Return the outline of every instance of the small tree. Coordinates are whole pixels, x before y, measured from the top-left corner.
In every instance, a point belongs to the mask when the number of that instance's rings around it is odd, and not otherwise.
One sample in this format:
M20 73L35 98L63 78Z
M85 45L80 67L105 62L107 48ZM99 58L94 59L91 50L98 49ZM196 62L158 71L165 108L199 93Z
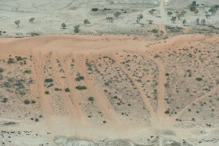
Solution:
M187 22L186 19L185 19L182 21L182 22L184 26Z
M179 20L180 20L182 16L179 12L176 16L178 19Z
M30 23L34 23L32 22L36 19L33 17L32 16L29 20Z
M61 25L64 30L66 28L66 24L64 23L61 24Z
M214 16L216 13L218 8L216 6L212 6L214 7L211 7L208 11L212 13Z
M153 24L153 21L151 20L148 21L149 24Z
M199 25L200 23L200 19L198 17L196 20L196 24Z
M79 33L80 29L80 25L76 25L75 27L74 25L74 31L75 33Z
M167 13L168 16L171 16L173 13L169 11Z
M207 17L208 19L211 15L210 16L209 12L205 12L206 19Z
M183 18L186 13L186 11L184 10L181 11L181 15Z
M24 103L28 105L30 102L29 100L25 100Z
M114 15L115 18L117 18L122 14L119 12L115 12Z
M171 20L174 24L176 20L176 17L172 17Z
M20 21L21 20L16 20L15 23L17 26L18 27L19 27Z
M90 24L90 21L87 19L85 19L84 22L85 26L87 24Z
M201 20L202 25L205 25L206 24L206 20L204 19Z
M199 10L197 9L193 12L197 15L199 12Z
M152 9L148 11L152 16L154 12L154 10L153 9Z
M143 15L141 14L140 13L137 17L137 18L136 22L139 23L142 18L143 20Z
M106 20L112 23L114 19L113 17L106 17Z

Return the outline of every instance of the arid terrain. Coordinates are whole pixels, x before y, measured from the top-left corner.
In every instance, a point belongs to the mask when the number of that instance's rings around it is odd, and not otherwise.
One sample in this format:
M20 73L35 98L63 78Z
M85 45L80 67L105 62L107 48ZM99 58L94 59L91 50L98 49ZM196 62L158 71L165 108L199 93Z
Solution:
M218 134L219 130L219 99L218 95L219 73L219 50L218 46L219 37L215 35L210 36L200 35L182 35L158 41L149 41L143 37L109 36L51 36L17 39L10 38L0 40L1 59L0 64L0 87L1 92L0 99L0 119L2 135L0 141L3 145L47 145L55 145L55 143L74 142L74 139L89 140L95 144L110 145L110 140L126 140L146 146L167 146L173 144L183 146L198 145L203 146L210 145L215 146L219 144Z
M208 1L204 0L195 1L189 0L66 0L59 1L49 0L18 0L14 1L0 0L0 146L219 146L219 23L219 2L215 0Z

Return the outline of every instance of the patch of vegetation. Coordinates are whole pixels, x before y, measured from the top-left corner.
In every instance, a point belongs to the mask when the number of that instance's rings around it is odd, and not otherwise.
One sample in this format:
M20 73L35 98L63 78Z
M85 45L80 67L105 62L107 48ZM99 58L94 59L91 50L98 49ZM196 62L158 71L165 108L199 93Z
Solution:
M70 90L71 89L67 88L66 87L65 92L70 92Z
M24 59L20 56L17 56L16 59L18 61L22 61Z
M25 100L24 102L26 105L30 104L30 101L29 100Z
M4 99L0 102L6 103L8 100L8 98L2 98Z
M93 97L89 97L88 100L92 102L94 101L94 98Z
M45 94L49 94L49 91L45 91Z
M53 82L53 79L49 78L47 79L45 79L44 82L47 83Z
M63 89L56 88L53 90L57 91L61 91Z
M152 31L153 33L157 33L158 31L158 29L153 29Z
M86 90L88 88L85 86L76 86L76 89L81 90Z
M98 8L92 8L92 11L98 11Z
M5 70L3 68L0 68L0 73L1 73Z
M84 77L83 76L79 76L74 80L79 81L84 80Z
M31 70L25 70L24 73L30 74L31 72Z
M14 59L13 58L9 58L7 62L9 64L15 63Z
M202 81L203 79L199 77L200 78L196 78L197 81Z

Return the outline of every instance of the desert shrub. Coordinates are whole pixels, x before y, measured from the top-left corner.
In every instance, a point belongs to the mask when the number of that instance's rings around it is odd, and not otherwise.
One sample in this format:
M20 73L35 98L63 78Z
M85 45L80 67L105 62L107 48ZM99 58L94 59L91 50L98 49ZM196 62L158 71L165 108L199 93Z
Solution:
M32 16L29 20L30 23L34 23L32 22L36 19L33 17Z
M196 78L197 81L202 81L202 78Z
M1 73L5 70L3 68L0 68L0 73Z
M49 91L45 91L45 94L49 94Z
M13 58L9 58L7 62L9 64L15 63L14 59Z
M44 82L47 83L53 82L53 79L49 78L47 79L45 79Z
M50 84L46 87L48 88L52 87L54 84Z
M158 29L153 29L152 31L153 33L157 33L158 31Z
M26 73L30 74L31 72L31 70L25 70L24 73Z
M6 103L8 100L7 98L2 98L4 99L0 102Z
M35 118L35 122L38 122L40 120L37 118Z
M85 19L84 22L84 24L90 24L90 21L87 19Z
M107 10L112 10L109 8L105 8L102 10L106 11Z
M98 11L98 8L92 8L92 11Z
M114 15L114 17L118 18L121 14L120 12L115 12Z
M24 103L28 105L29 103L30 105L30 101L28 100L24 100Z
M64 30L66 28L66 24L64 23L61 24L61 25Z
M80 29L80 25L76 25L75 27L74 25L74 31L75 33L79 33Z
M169 114L170 112L171 111L167 110L166 109L165 114Z
M94 98L93 97L89 97L88 100L92 102L94 101Z
M112 23L114 20L114 18L112 17L106 17L106 20Z
M31 103L34 104L37 102L34 100L32 100Z
M66 87L65 92L70 92L70 90L71 89L67 88Z
M53 89L56 91L61 91L61 89L57 88Z
M79 76L74 80L79 81L84 80L84 77L83 76Z
M76 86L76 89L81 90L86 90L88 88L85 86Z
M15 60L20 61L24 59L20 56L19 56L15 58L17 59Z
M18 28L21 21L20 20L16 20L14 23L17 25Z

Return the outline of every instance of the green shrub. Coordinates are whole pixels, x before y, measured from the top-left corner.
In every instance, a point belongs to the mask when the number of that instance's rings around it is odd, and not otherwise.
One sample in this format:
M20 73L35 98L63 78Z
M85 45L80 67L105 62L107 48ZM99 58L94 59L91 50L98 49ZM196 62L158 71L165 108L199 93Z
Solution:
M202 81L202 78L196 78L197 81Z
M9 58L7 62L9 64L15 63L14 59L13 58Z
M92 8L92 11L98 11L98 8Z
M34 100L32 100L31 103L34 104L37 102Z
M65 92L70 92L70 90L71 89L67 88L66 87Z
M28 105L29 103L30 105L30 101L29 100L25 100L24 103Z
M0 68L0 73L1 73L5 70L3 68Z
M31 72L31 70L25 70L24 73L26 73L30 74Z
M20 56L19 56L15 58L18 60L16 61L20 61L24 59Z
M169 114L171 112L168 110L164 112L166 113L164 114Z
M57 88L53 89L56 91L61 91L61 89Z
M153 29L152 31L153 33L157 33L158 31L158 29Z
M8 100L7 98L2 98L4 99L0 102L6 103Z
M76 86L76 89L81 90L86 90L88 88L85 86Z
M93 97L89 97L88 100L92 102L94 101L94 98Z
M49 94L49 91L45 91L45 94Z
M49 83L49 82L53 82L53 79L49 78L47 79L45 79L44 82Z
M79 76L74 80L79 81L84 80L84 77L83 76Z

